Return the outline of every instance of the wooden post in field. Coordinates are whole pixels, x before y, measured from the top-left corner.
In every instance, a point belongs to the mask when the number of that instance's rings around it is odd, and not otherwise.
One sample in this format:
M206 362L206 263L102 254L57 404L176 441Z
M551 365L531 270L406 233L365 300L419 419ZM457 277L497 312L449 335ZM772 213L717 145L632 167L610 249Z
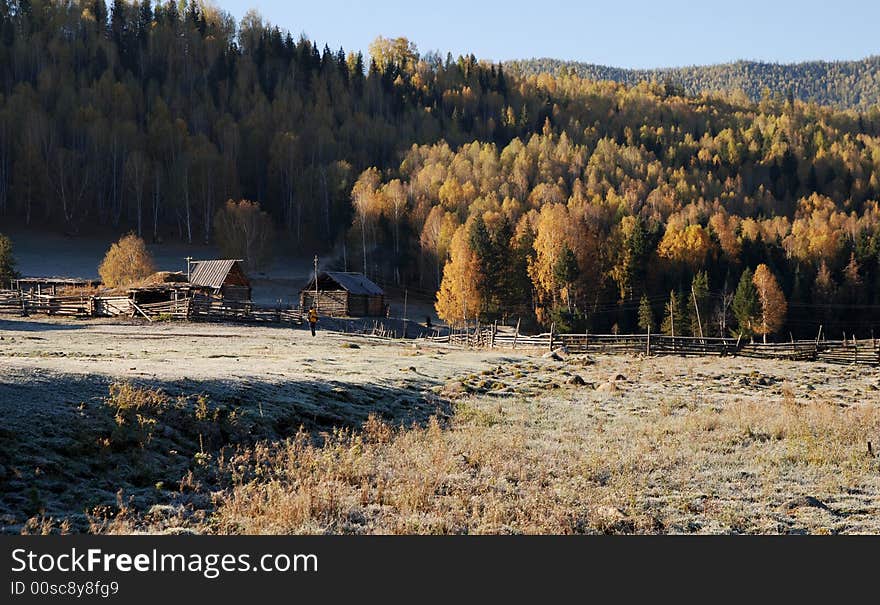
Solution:
M404 308L403 329L403 333L402 338L405 339L407 331L407 310L408 294L408 290L405 289Z
M491 337L490 344L490 349L494 349L495 347L495 338L497 330L497 320L495 320L492 327Z
M314 270L315 288L313 305L317 313L318 305L318 258L317 253L314 257ZM366 270L365 275L366 277Z
M742 336L742 332L740 332L737 338L736 344L735 347L735 355L739 350L740 343Z
M515 350L519 334L521 318L518 318L515 331L513 342L513 349Z
M650 356L651 352L651 330L650 325L648 325L647 330L646 356Z
M554 333L555 323L551 323L550 333L549 344L549 350L552 351L553 349L553 337Z

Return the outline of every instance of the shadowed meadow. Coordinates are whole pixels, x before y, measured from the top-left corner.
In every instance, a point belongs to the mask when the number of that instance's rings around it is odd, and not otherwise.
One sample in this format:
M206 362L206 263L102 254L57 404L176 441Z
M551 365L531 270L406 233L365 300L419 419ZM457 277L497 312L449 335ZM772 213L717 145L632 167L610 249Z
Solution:
M880 411L875 403L880 377L876 368L753 359L559 355L548 357L405 344L324 332L314 339L305 331L209 324L117 326L90 324L75 330L22 331L0 327L0 412L0 517L4 532L211 533L867 533L880 532L880 465L875 452L880 439Z

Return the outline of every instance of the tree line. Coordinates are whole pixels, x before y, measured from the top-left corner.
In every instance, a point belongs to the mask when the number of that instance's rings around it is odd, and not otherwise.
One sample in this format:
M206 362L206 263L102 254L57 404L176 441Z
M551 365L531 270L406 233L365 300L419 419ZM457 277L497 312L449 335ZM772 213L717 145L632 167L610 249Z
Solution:
M398 41L376 41L371 58L293 36L250 12L238 24L230 15L204 0L132 1L0 0L0 216L37 228L53 227L75 235L96 226L121 232L130 229L154 241L172 237L188 241L211 242L215 211L229 199L256 200L279 226L291 248L304 250L338 241L351 219L350 189L358 173L370 165L395 165L399 151L415 142L489 140L501 142L529 131L540 116L542 100L523 99L508 87L501 66L479 64L474 57L419 56ZM509 95L517 113L533 115L528 122L506 125L499 119Z
M815 102L840 108L866 110L880 103L880 56L872 56L860 60L846 61L815 61L787 64L744 61L716 65L650 69L624 69L572 61L545 58L505 62L505 67L514 73L526 75L571 73L590 80L610 80L632 86L642 82L656 81L690 95L698 95L703 92L722 91L741 91L753 101L759 101L767 94L780 93L805 102Z
M405 38L376 40L367 57L292 36L250 12L239 24L208 2L92 1L0 0L0 216L36 227L59 226L72 233L96 225L149 238L212 241L242 219L220 214L229 199L254 201L243 207L290 248L310 253L318 247L339 246L343 268L363 271L373 279L437 295L437 311L448 321L520 317L524 321L560 329L637 331L650 321L685 334L814 335L819 322L827 332L872 328L880 301L880 106L854 112L803 101L782 87L756 101L739 92L689 94L679 85L654 81L632 85L586 79L569 70L528 75L466 56L423 54Z
M524 96L547 99L550 110L541 129L503 145L479 140L455 147L445 142L411 146L396 169L369 168L360 174L351 192L355 213L349 239L360 249L365 271L388 280L407 275L411 285L438 290L437 311L450 322L516 317L559 329L634 332L654 322L665 332L687 335L815 336L820 323L828 334L857 331L870 336L880 308L880 136L880 111L861 113L837 110L776 95L755 103L735 93L682 96L657 83L633 86L543 74L515 80Z

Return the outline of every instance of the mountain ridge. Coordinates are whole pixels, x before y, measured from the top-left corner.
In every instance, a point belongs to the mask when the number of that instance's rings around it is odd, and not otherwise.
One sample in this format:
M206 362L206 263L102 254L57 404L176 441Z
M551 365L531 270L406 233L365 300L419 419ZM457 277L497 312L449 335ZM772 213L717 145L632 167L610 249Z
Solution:
M880 103L880 53L856 60L818 60L793 63L777 63L742 59L726 63L643 69L639 68L623 68L584 62L546 58L533 58L504 62L505 68L524 75L571 73L590 80L608 80L636 86L639 82L663 81L680 86L687 95L698 95L703 92L733 91L741 90L753 101L761 100L766 89L778 95L791 95L805 102L811 101L844 109L863 111Z

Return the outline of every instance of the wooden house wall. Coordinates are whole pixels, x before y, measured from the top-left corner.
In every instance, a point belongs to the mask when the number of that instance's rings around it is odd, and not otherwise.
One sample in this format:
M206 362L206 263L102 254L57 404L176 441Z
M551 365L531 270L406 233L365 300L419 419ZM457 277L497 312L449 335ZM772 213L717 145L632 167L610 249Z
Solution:
M368 298L368 306L365 315L370 316L385 316L385 301L383 295L373 295Z
M251 288L248 286L230 283L231 280L227 280L221 288L221 293L224 299L240 301L247 301L251 299Z
M231 286L241 286L250 289L250 282L246 275L240 266L240 263L235 263L224 281L223 285L224 287Z
M363 295L351 294L344 290L335 290L329 291L325 290L318 293L318 303L317 307L319 315L360 317L369 316L383 316L385 312L385 303L384 296ZM315 296L314 291L304 291L300 292L300 304L302 309L308 309L312 307Z
M319 315L332 316L345 316L349 314L349 295L347 291L343 290L338 290L328 291L319 291L317 299L317 309ZM300 304L303 310L309 309L313 306L315 299L315 295L313 291L301 291Z

